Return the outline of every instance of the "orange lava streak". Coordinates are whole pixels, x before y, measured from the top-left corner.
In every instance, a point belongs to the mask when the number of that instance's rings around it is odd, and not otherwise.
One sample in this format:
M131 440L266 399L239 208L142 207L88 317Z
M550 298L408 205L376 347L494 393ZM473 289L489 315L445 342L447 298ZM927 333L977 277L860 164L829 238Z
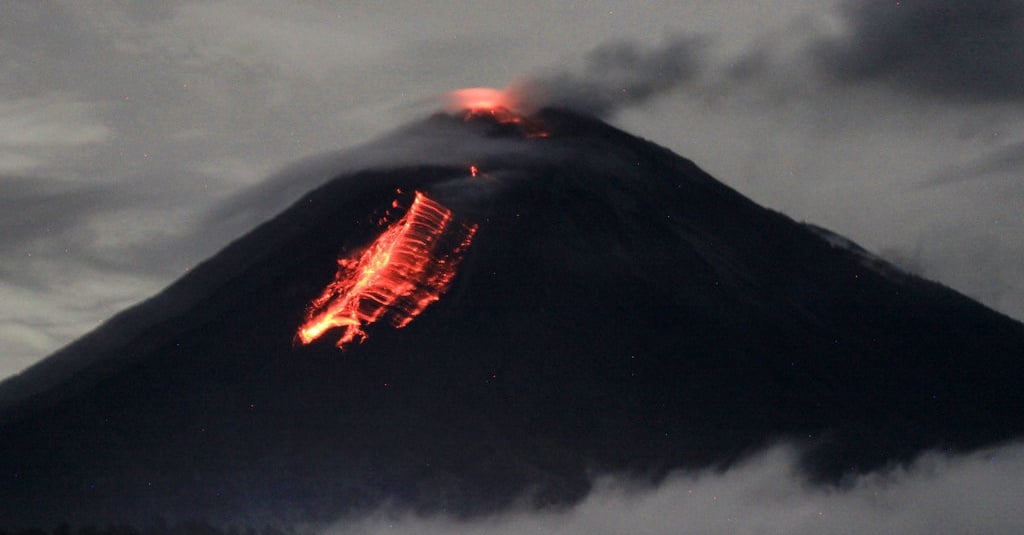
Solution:
M451 210L416 191L413 202L403 217L390 226L369 246L354 257L338 259L338 269L335 278L309 306L305 322L298 328L297 341L307 345L335 327L342 330L336 345L343 350L350 343L363 341L368 336L362 328L386 316L393 327L400 328L406 326L429 305L439 299L451 283L464 252L471 242L477 227L455 222Z

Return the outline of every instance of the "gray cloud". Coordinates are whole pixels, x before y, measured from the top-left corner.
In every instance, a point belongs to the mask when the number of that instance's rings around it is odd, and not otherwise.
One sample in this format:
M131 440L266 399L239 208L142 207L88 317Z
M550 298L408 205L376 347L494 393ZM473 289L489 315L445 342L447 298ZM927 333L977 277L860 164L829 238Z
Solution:
M8 251L17 246L58 235L80 226L99 211L129 204L135 200L134 196L122 194L115 189L105 185L81 185L32 177L2 176L0 180L0 248Z
M96 106L77 101L64 94L52 93L43 96L9 99L0 98L0 172L20 172L36 168L59 155L63 156L74 152L74 148L103 143L111 138L113 132L97 118Z
M187 204L187 196L172 182L144 187L132 179L106 183L54 180L28 176L0 176L0 248L3 252L0 273L5 282L38 289L51 285L42 280L53 273L26 267L52 261L53 267L69 274L82 267L129 275L135 272L165 271L181 251L164 251L168 239L195 233L191 220L197 208Z
M613 41L598 46L586 55L582 70L561 70L538 75L513 84L511 91L530 107L560 106L600 116L608 116L622 108L643 103L657 96L678 89L698 76L703 66L706 38L684 35L674 36L657 46L647 48L633 41Z
M656 488L647 488L626 478L601 478L583 502L566 510L513 512L467 520L384 510L361 520L343 522L320 530L323 534L492 534L548 533L565 535L582 534L590 535L632 533L653 535L687 533L714 534L796 534L901 533L909 535L943 533L1020 533L1024 528L1024 513L1019 506L1020 496L1024 495L1024 446L1013 445L963 456L951 456L933 453L923 456L909 466L863 476L840 488L811 486L798 475L793 449L777 447L724 472L684 472L673 475Z
M1020 0L997 0L974 2L958 0L906 0L897 2L878 0L855 0L844 3L842 13L849 26L847 34L837 38L827 38L818 43L816 53L821 70L842 82L884 81L913 92L957 99L1012 101L1024 100L1024 6Z

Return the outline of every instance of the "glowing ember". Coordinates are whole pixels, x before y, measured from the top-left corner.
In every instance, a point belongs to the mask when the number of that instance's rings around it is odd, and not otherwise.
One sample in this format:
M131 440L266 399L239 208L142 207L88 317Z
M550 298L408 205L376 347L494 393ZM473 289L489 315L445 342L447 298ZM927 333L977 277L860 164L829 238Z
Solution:
M477 166L471 164L470 168L470 172L472 177L477 177L479 174L479 170Z
M518 111L519 105L518 99L508 90L499 90L491 88L479 87L454 90L447 95L447 110L452 113L461 113L466 121L480 117L489 117L501 124L508 124L517 126L526 137L547 137L551 135L537 121L526 118Z
M311 304L307 311L305 322L299 327L296 337L301 344L309 344L331 329L340 328L342 333L335 345L343 350L351 342L362 342L368 336L362 328L386 317L394 328L403 328L447 290L466 249L470 244L478 227L455 222L451 210L417 191L412 203L405 215L382 232L374 242L353 257L338 259L338 269L335 278Z

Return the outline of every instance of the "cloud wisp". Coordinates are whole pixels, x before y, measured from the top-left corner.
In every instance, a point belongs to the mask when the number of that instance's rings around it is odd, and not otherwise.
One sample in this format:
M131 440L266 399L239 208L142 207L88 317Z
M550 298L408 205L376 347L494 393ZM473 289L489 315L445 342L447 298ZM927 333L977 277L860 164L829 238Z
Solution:
M926 179L921 185L925 187L931 187L997 177L1017 177L1024 168L1024 141L996 149L976 159L943 171Z
M864 475L840 487L813 486L802 479L796 467L797 451L784 445L772 448L726 471L678 472L653 489L623 478L600 477L593 490L581 503L563 510L538 511L518 510L479 518L459 519L448 516L427 516L386 509L360 519L343 521L314 531L325 534L492 534L550 533L563 535L634 533L652 535L687 533L716 534L758 533L763 534L900 533L911 535L941 533L1017 533L1024 529L1024 513L1019 506L1019 497L1024 494L1024 445L1011 445L961 456L929 453L906 467Z
M0 99L0 172L10 173L31 170L43 165L56 154L81 146L100 143L108 140L112 135L112 130L98 119L95 107L60 94L53 94L37 97L10 99Z

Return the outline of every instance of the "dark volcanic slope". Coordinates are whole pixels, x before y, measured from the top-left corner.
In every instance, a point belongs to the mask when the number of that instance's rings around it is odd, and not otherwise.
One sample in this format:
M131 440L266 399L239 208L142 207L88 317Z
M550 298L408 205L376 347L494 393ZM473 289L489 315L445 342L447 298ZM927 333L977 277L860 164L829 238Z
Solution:
M529 491L538 503L566 503L585 494L592 470L630 470L657 476L670 469L727 462L771 440L789 437L806 444L811 475L830 478L900 460L931 447L969 448L1013 437L1022 432L1024 326L936 284L906 275L829 233L759 207L676 155L591 119L548 110L536 117L552 136L526 139L513 127L437 116L411 129L509 144L507 152L490 150L471 162L358 172L332 180L212 258L156 298L125 313L0 389L0 527L47 523L62 517L77 523L201 517L243 523L327 519L389 500L425 508L470 513L495 509ZM307 304L333 276L338 252L364 246L379 230L373 222L399 189L425 191L480 228L449 293L403 330L371 326L368 341L342 354L326 338L304 348L291 345ZM467 165L477 164L484 176L470 178Z

